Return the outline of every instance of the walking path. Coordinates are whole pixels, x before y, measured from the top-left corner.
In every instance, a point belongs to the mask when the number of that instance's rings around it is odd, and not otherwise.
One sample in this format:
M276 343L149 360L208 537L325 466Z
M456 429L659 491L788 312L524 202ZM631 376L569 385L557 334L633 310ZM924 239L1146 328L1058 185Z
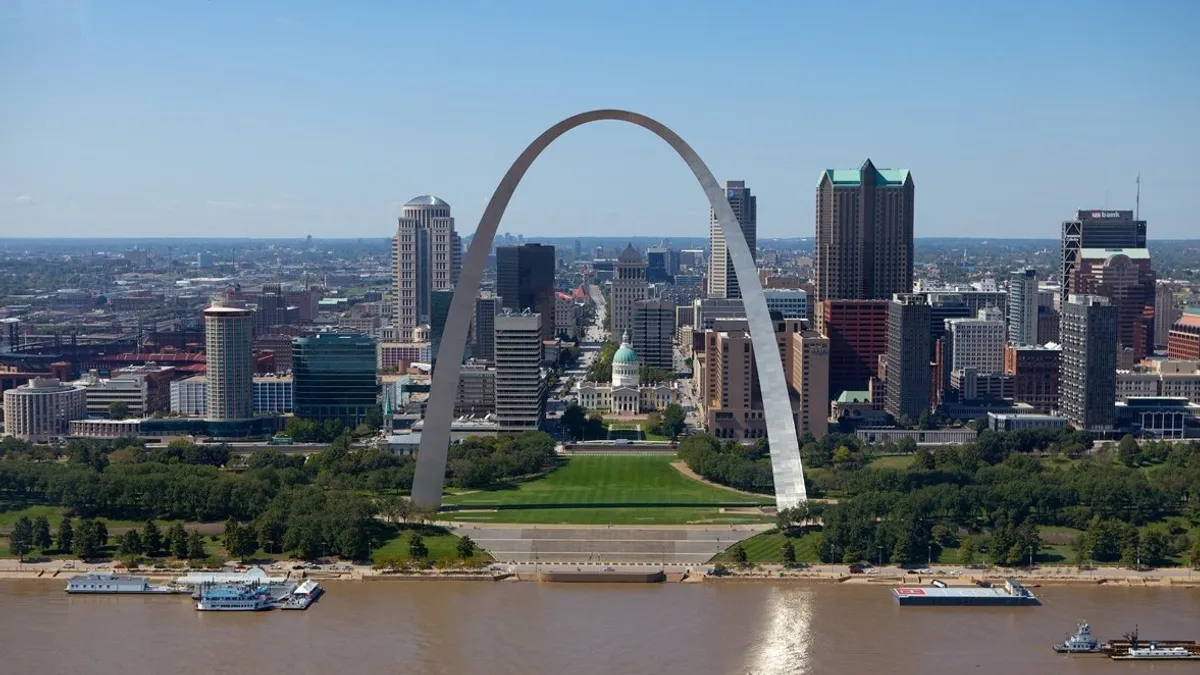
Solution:
M669 464L676 470L685 476L691 479L705 484L711 486L724 489L739 494L760 498L766 496L760 493L755 493L738 489L707 480L692 470L682 460Z

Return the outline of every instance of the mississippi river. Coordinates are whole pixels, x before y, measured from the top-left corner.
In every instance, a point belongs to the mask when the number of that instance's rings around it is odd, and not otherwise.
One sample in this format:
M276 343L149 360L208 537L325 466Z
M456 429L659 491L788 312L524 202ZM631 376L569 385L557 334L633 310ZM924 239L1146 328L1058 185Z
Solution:
M1200 590L1048 587L1036 589L1045 605L1031 608L897 607L886 587L796 583L663 584L646 586L428 581L332 582L326 595L307 612L207 613L193 611L186 597L67 596L57 581L0 581L0 671L7 673L76 673L82 675L338 674L345 675L395 673L517 675L896 674L1198 673L1197 663L1120 663L1096 656L1059 656L1049 649L1081 620L1090 621L1098 638L1113 638L1139 624L1143 638L1200 639Z

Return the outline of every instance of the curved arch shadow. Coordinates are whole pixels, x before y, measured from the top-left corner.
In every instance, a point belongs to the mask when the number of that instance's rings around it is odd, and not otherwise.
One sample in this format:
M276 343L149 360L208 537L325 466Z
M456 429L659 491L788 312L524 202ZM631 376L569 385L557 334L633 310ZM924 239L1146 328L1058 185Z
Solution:
M517 158L498 185L481 218L463 264L436 358L441 364L462 363L470 323L488 253L502 217L519 182L535 160L554 140L577 126L604 119L631 123L653 132L675 150L695 175L719 221L742 293L762 396L778 508L789 508L807 499L797 437L788 391L774 331L753 258L735 216L720 185L695 151L671 129L649 117L624 110L606 109L580 113L559 122L537 137ZM439 508L441 501L460 369L444 367L435 370L423 426L412 493L413 502L427 508Z

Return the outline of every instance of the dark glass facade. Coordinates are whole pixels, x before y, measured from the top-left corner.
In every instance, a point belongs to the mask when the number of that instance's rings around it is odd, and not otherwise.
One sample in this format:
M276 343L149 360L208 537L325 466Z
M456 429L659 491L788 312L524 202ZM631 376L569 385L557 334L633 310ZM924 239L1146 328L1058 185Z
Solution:
M542 315L543 319L541 334L543 340L554 339L555 293L555 250L553 246L538 244L525 244L520 246L502 246L496 248L497 264L496 291L505 307L517 312L527 309Z
M430 332L431 360L436 364L438 352L454 293L454 289L440 289L431 293Z
M351 428L362 422L370 409L378 406L379 388L376 371L376 345L374 340L367 336L356 334L324 333L296 338L293 343L294 410L297 417L322 421L334 419Z

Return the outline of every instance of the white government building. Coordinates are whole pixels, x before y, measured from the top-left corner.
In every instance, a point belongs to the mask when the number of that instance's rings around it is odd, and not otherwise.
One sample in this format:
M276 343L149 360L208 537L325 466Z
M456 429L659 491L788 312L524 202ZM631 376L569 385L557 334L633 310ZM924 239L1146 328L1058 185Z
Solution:
M623 336L620 347L613 356L611 383L581 382L575 387L580 406L585 408L606 410L614 414L629 415L657 411L679 400L678 382L640 384L640 361L630 342L627 331Z

